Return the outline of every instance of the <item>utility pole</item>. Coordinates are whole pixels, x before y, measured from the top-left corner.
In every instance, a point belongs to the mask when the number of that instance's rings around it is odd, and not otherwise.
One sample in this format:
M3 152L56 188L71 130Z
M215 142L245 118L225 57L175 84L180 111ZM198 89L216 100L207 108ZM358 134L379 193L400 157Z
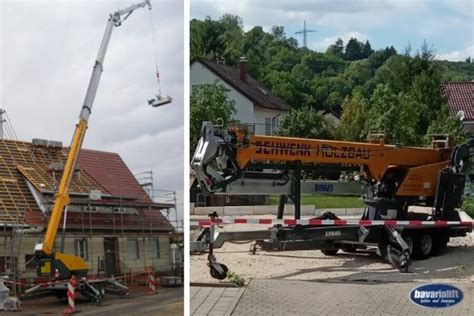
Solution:
M304 26L303 30L295 32L294 34L303 34L303 47L307 48L307 34L310 33L318 32L315 30L307 29L306 26L306 21L304 21Z

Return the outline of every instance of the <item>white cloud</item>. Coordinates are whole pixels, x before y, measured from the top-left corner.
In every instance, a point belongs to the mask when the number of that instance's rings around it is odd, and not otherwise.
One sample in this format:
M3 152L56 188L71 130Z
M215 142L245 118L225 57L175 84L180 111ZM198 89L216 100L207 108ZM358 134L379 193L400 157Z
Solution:
M461 50L457 50L447 53L441 54L437 54L436 59L440 60L457 61L462 61L466 60L469 56L474 59L474 45L471 45Z
M261 25L267 30L274 25L287 25L301 22L305 20L312 25L328 26L340 31L352 31L348 29L353 25L364 26L380 26L395 20L401 16L418 12L429 5L429 0L411 0L393 1L389 0L379 1L364 0L356 1L327 0L313 1L297 1L283 0L279 1L265 0L254 1L250 0L231 1L191 1L191 17L203 19L208 15L215 19L227 12L244 17L244 26L246 30L255 25Z

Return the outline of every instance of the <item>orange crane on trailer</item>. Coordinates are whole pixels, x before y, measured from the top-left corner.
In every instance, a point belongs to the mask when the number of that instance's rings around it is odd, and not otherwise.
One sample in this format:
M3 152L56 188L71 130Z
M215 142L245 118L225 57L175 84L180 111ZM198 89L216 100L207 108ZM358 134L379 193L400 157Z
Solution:
M361 170L365 175L363 200L368 205L361 220L372 220L391 219L396 220L451 221L468 222L472 221L466 213L455 210L461 205L463 198L466 168L470 159L468 146L464 144L455 147L449 137L434 137L432 148L409 147L385 144L383 135L376 135L368 143L286 137L253 135L247 129L240 127L223 128L204 121L201 136L191 163L202 190L211 194L233 194L236 184L243 186L250 184L254 191L259 187L259 193L271 194L276 192L281 193L277 219L283 219L285 201L290 198L295 206L295 219L300 219L300 205L302 173L308 171L333 169L342 170ZM354 251L358 248L365 248L369 244L376 244L379 252L398 268L407 269L411 257L426 258L447 244L450 237L463 235L472 230L472 225L444 228L400 227L396 229L387 224L364 228L350 225L345 227L278 227L272 234L259 232L236 235L220 233L219 241L210 245L210 251L227 240L252 240L252 233L261 239L257 242L263 249L274 249L276 242L285 242L286 249L306 249L311 246L330 255L341 249ZM215 257L211 254L209 262L212 275L222 277L223 267L215 261ZM422 206L431 210L431 214L409 212L409 206ZM198 242L213 241L208 228L200 236ZM334 214L326 214L319 219L338 219ZM287 191L283 195L281 187L286 187ZM330 230L335 233L321 234ZM243 192L241 188L235 192Z

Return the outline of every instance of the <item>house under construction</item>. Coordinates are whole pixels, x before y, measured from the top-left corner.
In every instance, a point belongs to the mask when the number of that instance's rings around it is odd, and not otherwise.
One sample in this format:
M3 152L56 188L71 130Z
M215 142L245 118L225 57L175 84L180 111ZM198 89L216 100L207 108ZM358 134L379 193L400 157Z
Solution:
M88 263L90 275L100 274L111 276L141 272L148 266L153 266L156 272L171 271L170 244L175 237L175 229L160 211L176 207L172 204L153 202L118 154L106 152L82 149L70 187L71 202L61 220L62 229L59 231L56 249L82 257ZM42 240L54 199L54 192L60 180L63 166L67 156L67 150L61 143L36 139L31 142L0 139L0 274L9 275L14 278L28 279L36 277L33 257L35 244Z

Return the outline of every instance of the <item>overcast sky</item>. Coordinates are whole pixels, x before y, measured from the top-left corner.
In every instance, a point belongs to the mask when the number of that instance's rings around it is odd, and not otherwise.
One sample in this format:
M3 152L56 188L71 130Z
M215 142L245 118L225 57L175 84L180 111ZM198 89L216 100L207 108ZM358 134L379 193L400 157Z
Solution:
M410 41L413 49L418 49L425 40L434 47L438 55L437 59L464 60L469 56L474 57L474 0L325 0L313 1L291 0L249 0L227 1L191 0L191 18L204 19L207 15L216 20L225 13L229 13L242 16L246 31L257 25L262 25L266 31L270 30L272 25L281 25L285 27L287 35L296 37L301 44L302 36L293 34L303 28L304 19L308 28L317 30L317 33L311 33L308 37L308 47L322 52L339 37L346 41L351 37L356 37L360 40L369 40L374 48L380 48L392 45L401 53Z
M183 1L167 0L152 0L152 15L156 31L157 55L160 72L162 92L175 98L173 104L160 108L151 108L146 102L157 93L150 10L146 9L136 10L119 28L115 28L105 60L103 72L84 144L85 148L114 152L118 152L134 173L153 169L156 189L177 190L181 220L183 199ZM109 14L139 1L9 1L1 0L0 5L0 108L6 109L19 139L28 141L34 138L57 140L69 145L85 94L92 69L102 38Z

